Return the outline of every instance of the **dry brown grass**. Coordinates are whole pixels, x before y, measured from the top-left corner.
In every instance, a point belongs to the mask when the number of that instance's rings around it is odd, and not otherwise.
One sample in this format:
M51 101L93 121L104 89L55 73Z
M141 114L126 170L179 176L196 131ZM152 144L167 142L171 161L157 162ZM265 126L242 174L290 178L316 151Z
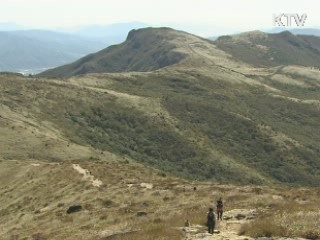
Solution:
M131 232L129 232L125 234L121 234L104 238L100 239L103 240L111 239L114 240L138 240L142 239L151 240L158 239L163 240L168 239L177 240L182 239L183 236L177 225L178 225L174 218L173 218L169 220L164 220L160 218L157 218L152 221L151 222L144 225L140 225L136 226L139 230Z
M270 237L274 236L285 237L301 237L309 239L320 239L320 231L319 227L320 225L319 194L318 190L314 189L307 190L300 190L301 195L291 190L283 191L282 193L286 198L286 200L278 201L268 201L269 206L268 210L261 212L259 218L250 223L243 225L238 234L247 235L254 237Z
M26 239L30 236L36 239L65 240L81 239L85 240L92 239L128 239L132 240L141 239L182 239L182 233L181 229L187 219L193 225L202 225L205 232L206 216L209 207L214 207L217 198L223 197L226 211L238 208L249 209L256 208L259 217L252 223L242 227L241 233L253 236L298 236L316 239L319 235L317 226L319 226L319 205L317 201L320 191L312 189L293 189L280 187L276 188L244 186L218 185L207 183L192 183L172 177L164 177L156 171L138 164L120 159L116 161L110 161L104 160L72 161L59 164L53 164L37 161L0 161L0 178L3 184L0 188L1 197L0 222L0 239ZM72 163L79 163L84 169L88 169L93 175L105 184L101 187L95 187L72 168ZM66 214L66 209L73 204L81 204L84 210L70 215ZM154 184L152 190L141 187L140 183L149 183ZM197 190L192 190L195 185ZM139 216L138 212L144 213Z

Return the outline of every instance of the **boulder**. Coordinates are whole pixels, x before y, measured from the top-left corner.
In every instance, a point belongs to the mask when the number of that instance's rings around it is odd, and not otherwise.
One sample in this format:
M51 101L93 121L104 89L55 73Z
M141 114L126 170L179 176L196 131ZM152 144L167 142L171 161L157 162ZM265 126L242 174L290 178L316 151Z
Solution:
M82 206L80 205L72 205L74 206L70 206L67 211L67 214L69 214L81 211L82 210Z
M147 212L143 211L138 211L137 214L138 217L147 216Z
M224 221L225 220L229 220L232 219L232 216L223 216Z
M234 217L238 220L241 220L246 218L246 215L241 213L239 213Z

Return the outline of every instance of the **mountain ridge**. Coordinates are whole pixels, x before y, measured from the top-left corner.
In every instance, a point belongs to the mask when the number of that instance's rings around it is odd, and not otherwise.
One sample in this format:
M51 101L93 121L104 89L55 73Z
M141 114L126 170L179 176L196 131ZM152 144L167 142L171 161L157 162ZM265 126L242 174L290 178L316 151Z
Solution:
M97 42L92 40L68 34L50 31L40 30L18 30L20 31L0 32L0 71L14 71L18 72L29 69L46 68L58 66L75 60L91 52L101 49L105 44L101 42Z
M257 67L270 67L282 65L292 65L313 66L317 66L320 59L320 53L319 48L320 38L315 36L295 35L288 31L284 31L279 33L270 34L259 31L249 32L231 36L221 36L214 42L219 48L235 57L237 59Z
M191 179L216 181L222 183L263 184L289 184L318 186L320 173L318 144L320 140L316 130L319 126L320 80L320 72L310 67L296 66L256 67L252 64L245 63L227 52L220 49L215 43L187 33L167 28L155 29L151 28L131 31L124 43L103 50L85 57L75 63L45 72L35 77L40 79L17 79L3 77L2 83L5 94L3 105L21 114L25 112L40 122L49 122L69 141L81 146L88 146L99 151L107 151L120 156L127 156L136 161L157 168L166 173ZM232 38L226 38L226 43L241 42L248 46L258 39L262 42L269 38L268 34L253 32ZM288 46L299 48L294 43L305 44L305 40L286 33L275 36ZM10 159L17 156L4 146L4 150ZM106 66L115 71L106 74ZM52 77L64 78L64 80L53 80ZM45 157L47 153L42 151L40 157ZM295 40L293 45L285 40ZM37 100L33 100L36 94Z
M174 65L181 65L184 61L184 66L195 67L208 67L214 65L233 65L233 67L240 66L249 65L257 67L273 67L281 65L289 65L316 66L320 60L320 38L315 36L294 35L287 31L274 34L264 33L260 31L254 31L232 36L221 36L215 41L211 41L185 32L179 31L169 28L146 28L130 31L125 42L119 45L112 46L101 51L85 57L71 64L46 71L38 76L55 77L70 77L75 75L98 72L106 72L151 71Z

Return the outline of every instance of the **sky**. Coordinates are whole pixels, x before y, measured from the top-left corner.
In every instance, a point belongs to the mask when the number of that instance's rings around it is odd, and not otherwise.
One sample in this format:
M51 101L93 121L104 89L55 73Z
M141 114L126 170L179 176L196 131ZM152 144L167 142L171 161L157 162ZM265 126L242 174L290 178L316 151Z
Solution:
M273 28L273 14L290 13L307 14L307 19L304 27L320 27L320 0L270 0L266 1L258 0L156 0L42 0L0 0L0 22L13 22L22 25L34 28L56 29L57 28L67 28L79 26L97 24L102 25L127 22L140 22L148 24L152 26L167 26L188 31L203 36L212 36L245 31L269 29Z

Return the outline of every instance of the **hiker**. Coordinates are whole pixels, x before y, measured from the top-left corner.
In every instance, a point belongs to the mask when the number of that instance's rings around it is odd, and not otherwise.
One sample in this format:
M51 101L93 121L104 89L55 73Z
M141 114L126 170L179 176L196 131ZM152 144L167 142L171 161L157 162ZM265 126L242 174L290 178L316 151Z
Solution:
M222 198L218 198L220 199L218 200L216 205L217 209L217 218L218 220L222 220L223 210L223 203Z
M207 220L208 232L211 234L213 234L215 226L215 215L213 211L213 208L209 208L209 212L207 216Z

